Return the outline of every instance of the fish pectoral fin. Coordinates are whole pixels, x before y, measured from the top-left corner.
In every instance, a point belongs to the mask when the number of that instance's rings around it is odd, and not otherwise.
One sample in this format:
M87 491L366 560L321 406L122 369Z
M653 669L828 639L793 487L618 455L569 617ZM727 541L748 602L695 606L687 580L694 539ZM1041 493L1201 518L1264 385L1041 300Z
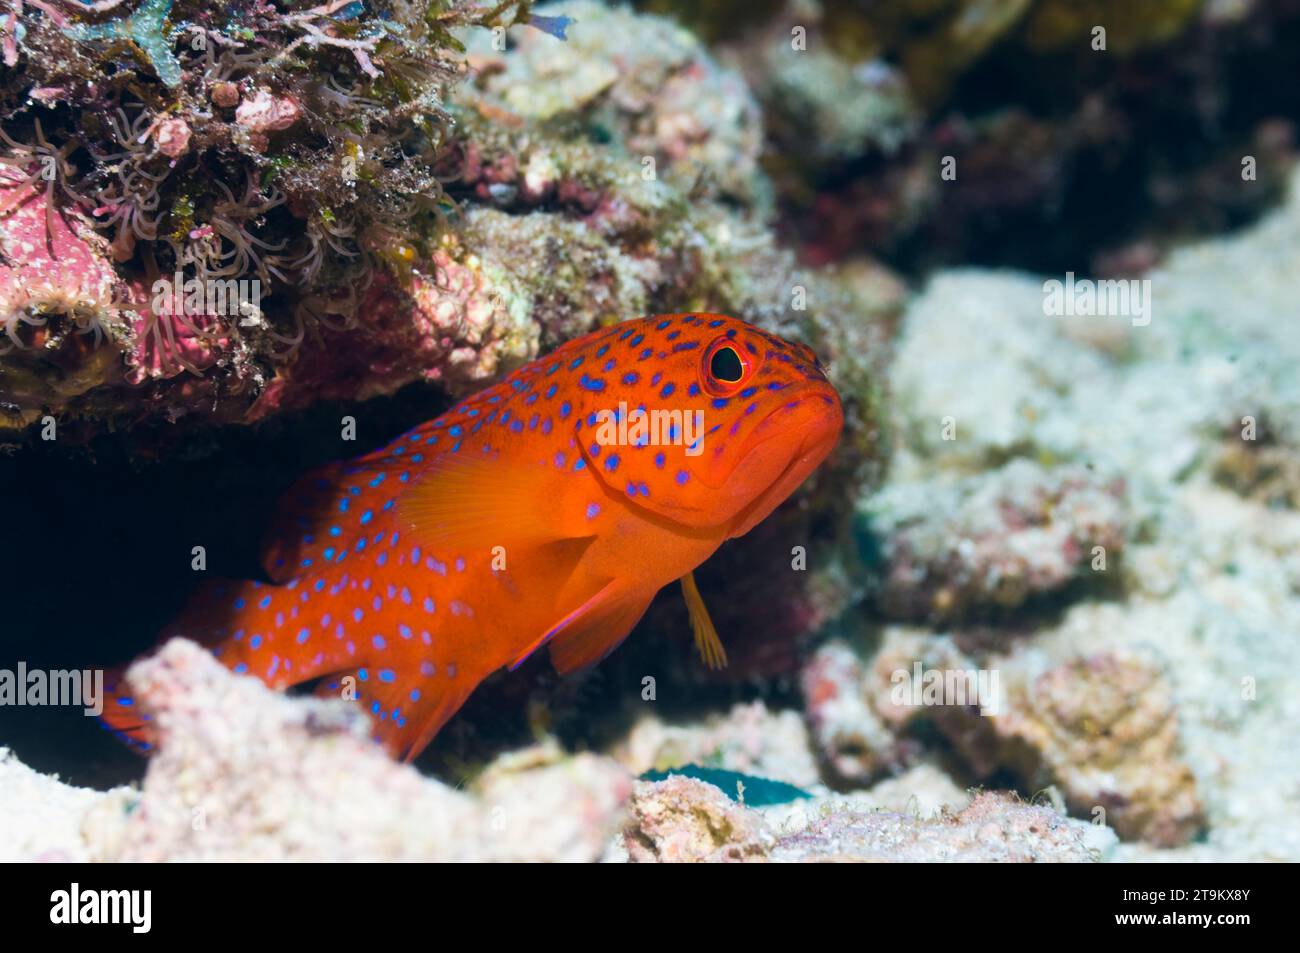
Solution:
M704 602L693 577L693 573L688 573L679 579L687 607L695 643L704 664L711 670L721 669L727 665L727 656Z
M616 580L611 580L593 596L563 618L538 640L530 651L549 642L552 665L562 676L598 663L623 641L635 626L647 609L653 596L639 591L630 592Z

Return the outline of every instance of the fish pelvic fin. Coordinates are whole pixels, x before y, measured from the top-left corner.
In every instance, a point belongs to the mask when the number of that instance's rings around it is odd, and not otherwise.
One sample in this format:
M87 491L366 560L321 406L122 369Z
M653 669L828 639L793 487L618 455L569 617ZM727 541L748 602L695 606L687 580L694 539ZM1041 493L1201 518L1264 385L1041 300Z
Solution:
M547 633L542 641L549 642L552 664L560 674L565 675L594 665L615 649L628 635L646 611L653 596L638 592L630 592L611 581L577 609L570 613Z
M727 655L716 630L694 579L693 572L689 572L679 579L687 607L696 647L705 666L713 671L727 666Z

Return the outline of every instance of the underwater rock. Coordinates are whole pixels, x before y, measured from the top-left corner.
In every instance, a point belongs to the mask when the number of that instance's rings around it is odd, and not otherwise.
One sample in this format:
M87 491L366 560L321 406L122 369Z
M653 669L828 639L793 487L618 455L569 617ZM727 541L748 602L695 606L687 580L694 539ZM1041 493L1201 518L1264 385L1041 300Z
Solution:
M1291 371L1300 355L1296 336L1271 316L1284 312L1295 291L1288 272L1300 240L1300 176L1292 175L1288 202L1256 225L1232 237L1199 243L1178 251L1145 277L1143 313L1058 315L1049 313L1049 284L1026 275L953 269L936 276L906 314L890 375L901 423L902 451L896 459L895 483L949 473L965 475L1000 468L1009 458L1024 457L1046 465L1090 465L1099 473L1122 473L1135 522L1154 511L1165 487L1216 467L1226 446L1246 453L1300 446L1300 390Z
M1120 837L1166 847L1183 845L1203 829L1205 821L1196 778L1185 759L1185 741L1179 727L1179 706L1164 667L1155 654L1135 648L1114 647L1082 655L1082 647L1049 649L1031 640L1012 641L1008 652L988 651L977 643L964 652L955 638L912 627L888 626L869 658L844 642L829 642L818 650L805 673L805 684L830 698L808 695L808 710L820 751L841 774L860 782L882 767L882 753L897 761L908 746L902 733L918 720L928 720L946 736L975 779L987 779L1004 770L1014 774L1028 794L1056 784L1073 814L1092 818L1098 809ZM924 690L932 678L934 693Z
M528 300L508 270L469 254L458 259L440 249L425 267L413 268L406 283L381 276L365 296L366 330L346 326L326 331L303 343L293 363L279 371L247 413L248 420L258 420L282 411L300 409L320 400L362 400L394 392L417 378L436 382L452 395L460 397L537 356L539 329L528 313Z
M782 143L801 142L801 150L782 150L786 162L824 162L835 159L851 159L869 153L893 154L918 134L921 118L909 95L907 83L899 71L880 59L857 63L836 54L815 37L811 48L796 55L791 50L789 34L779 34L762 48L760 57L743 60L748 77L768 110L769 134Z
M912 815L920 819L930 819L946 814L960 813L972 800L972 792L960 788L948 773L934 762L920 762L895 776L887 777L865 790L855 791L834 800L846 802L856 808Z
M836 637L824 642L808 659L800 677L810 729L819 757L837 786L858 788L889 772L908 766L926 756L920 744L906 733L911 724L930 710L915 702L910 692L900 694L896 686L912 677L915 665L930 671L959 671L974 665L952 638L909 626L890 625L878 633L860 633L855 639ZM966 704L979 704L978 696L965 699Z
M348 703L284 698L250 677L233 676L203 650L183 640L172 640L156 655L133 666L127 676L141 705L155 717L160 742L139 792L117 791L101 796L84 817L83 827L92 859L117 861L202 860L366 860L589 861L598 859L620 823L632 780L612 762L589 754L563 758L553 751L524 752L484 775L474 793L465 793L421 776L411 767L393 762L369 739L365 716Z
M626 155L631 174L665 178L688 190L701 178L704 190L730 195L749 205L763 198L764 179L757 165L762 141L762 122L755 99L738 73L721 68L696 37L668 19L641 15L586 0L572 0L535 7L540 14L572 18L564 42L537 30L521 30L511 35L517 43L509 52L495 50L492 36L481 31L465 36L474 78L456 98L482 115L520 122L538 129L575 119ZM546 191L535 181L528 186L535 195ZM520 168L539 168L531 163Z
M874 654L863 652L857 669L871 672L859 701L900 732L919 717L932 719L975 772L1011 771L1026 795L1055 784L1072 811L1087 817L1100 806L1127 841L1116 853L1126 859L1233 857L1272 860L1300 856L1300 843L1280 831L1293 808L1294 770L1276 752L1294 748L1296 644L1289 636L1300 623L1300 563L1295 556L1300 516L1216 486L1220 424L1242 406L1281 408L1290 398L1295 344L1278 338L1266 315L1279 313L1286 292L1278 271L1249 265L1292 254L1299 238L1292 206L1233 239L1194 246L1174 257L1153 279L1158 311L1149 329L1120 328L1122 362L1074 377L1045 401L1025 453L1042 454L1044 441L1112 473L1123 459L1134 518L1120 568L1124 599L1082 599L1056 607L1061 616L1009 617L998 627L958 627L950 635L888 625ZM988 334L967 339L971 347L999 340L976 360L985 380L998 382L999 408L1044 401L1043 379L1068 380L1046 360L1046 376L1020 375L1023 339L1000 338L997 321L1018 307L1025 336L1042 331L1041 305L1024 299L1020 277L987 275L979 293L1012 309L991 309ZM926 669L1000 672L1004 696L1021 699L995 717L944 707L896 709L886 704L891 671L908 671L916 660ZM928 457L927 425L899 428L906 444L926 446L925 454L904 448L886 491L946 470L986 475L995 486L1003 469L992 443L961 451L961 433L947 455ZM995 403L959 419L972 425L964 439L978 444L988 434ZM904 319L902 354L911 362L912 318L927 320L929 302L920 299ZM929 339L933 388L946 386L938 335ZM1108 693L1111 682L1134 689L1132 712ZM897 389L899 413L910 420L911 387ZM1080 372L1094 361L1058 346ZM1252 337L1270 342L1260 353L1245 344ZM1177 469L1163 454L1174 447L1180 454ZM1110 766L1101 775L1088 767L1104 758ZM1108 404L1094 403L1095 388L1111 396ZM976 282L973 272L941 279ZM1095 664L1112 676L1087 677ZM1037 692L1035 678L1055 671Z
M660 782L637 782L630 801L631 821L623 833L623 845L631 862L736 862L765 860L776 839L760 814L735 802L714 785L678 774Z
M1012 610L1036 595L1057 590L1096 571L1104 572L1123 551L1128 530L1124 481L1082 466L1045 467L1025 460L1015 460L998 471L954 481L924 480L892 486L866 501L867 530L884 557L878 603L891 617L948 621L989 609Z
M1233 428L1225 435L1214 462L1214 479L1245 497L1259 501L1264 506L1300 509L1300 456L1294 443L1288 446L1276 442L1270 427L1256 440L1242 440L1239 429Z
M45 408L59 413L67 401L120 375L121 347L127 329L117 317L113 301L126 292L108 257L108 242L96 233L84 215L65 213L50 202L54 189L41 188L6 165L0 167L0 235L0 378L0 391L4 396L0 414L0 427L24 427L40 417Z
M1293 134L1276 135L1290 104L1261 90L1271 76L1288 76L1286 60L1269 38L1291 30L1299 12L1291 3L1180 1L1133 5L1122 0L955 0L864 4L843 0L697 5L664 0L642 0L647 9L672 13L714 39L718 56L744 72L764 109L771 144L763 164L773 178L786 234L801 247L805 260L820 263L867 251L909 270L978 261L1041 268L1098 257L1099 265L1136 235L1157 255L1195 236L1218 233L1264 214L1278 199L1286 172L1294 162ZM1244 154L1258 159L1258 176L1243 189L1239 165ZM1156 127L1176 131L1155 141L1136 132ZM1187 89L1183 97L1151 96L1160 87ZM1240 97L1258 104L1250 113L1228 106ZM947 158L956 162L954 180L940 179ZM1105 49L1095 49L1097 27L1105 28ZM1088 215L1098 202L1108 205L1107 216ZM1124 167L1123 177L1100 171Z
M604 234L599 226L581 218L541 211L518 215L492 208L473 208L466 212L462 231L464 244L488 266L513 279L522 312L538 326L548 347L579 336L604 325L646 313L665 280L662 261L625 246L617 235Z
M1069 658L1044 670L1032 653L1021 653L1011 660L986 663L997 667L1002 682L998 713L975 719L945 708L938 719L981 776L1003 767L1014 771L1032 787L1048 780L1058 785L1070 809L1080 816L1099 816L1123 838L1169 847L1185 844L1201 831L1205 823L1195 777L1183 758L1176 702L1163 668L1152 659L1133 651L1116 650Z
M957 814L944 813L928 820L905 814L882 812L832 812L811 821L805 829L781 837L769 857L776 862L944 862L1083 863L1103 861L1114 848L1115 836L1108 828L1067 818L1049 807L1024 804L1011 795L983 791Z
M630 803L631 817L624 833L624 847L630 860L642 862L1097 862L1113 850L1115 837L1107 828L1065 818L1049 807L1026 805L1006 794L980 793L959 813L942 812L927 819L904 813L867 810L829 800L799 803L799 814L770 814L738 805L713 786L689 778L672 777L657 783L638 782Z
M96 333L60 350L64 367L20 352L50 343L12 336L0 373L35 378L14 388L8 422L27 423L47 411L58 416L69 438L92 431L78 421L108 421L116 427L193 415L217 423L240 420L266 381L319 329L355 316L360 292L418 246L430 254L443 230L447 201L434 169L448 124L442 87L457 80L464 61L447 29L504 25L520 12L510 3L492 13L464 3L291 9L235 0L216 11L198 0L168 0L134 10L57 10L42 3L15 8L6 27L6 67L0 99L6 117L0 154L6 176L38 181L52 209L46 219L51 246L63 242L67 223L109 241L111 297L5 303L26 321ZM160 280L185 298L184 308L163 314L150 301ZM9 234L20 216L6 200L0 211L6 262L23 242ZM349 39L330 32L339 16L348 21ZM192 284L200 290L193 303L182 289ZM355 337L365 338L365 314Z
M800 678L810 732L820 756L835 779L842 783L862 784L901 760L900 741L871 703L871 698L862 691L867 682L861 659L842 641L829 641L818 647L802 670Z
M10 750L0 747L0 863L41 862L81 862L89 859L89 848L81 827L82 819L95 804L109 797L123 796L128 792L121 788L108 793L66 785L55 777L39 774L20 762Z
M643 717L610 753L633 774L640 775L650 771L665 771L684 764L695 763L781 781L801 787L816 785L820 780L805 727L799 714L793 711L771 711L761 702L735 705L729 712L713 716L691 725L669 724L655 717Z

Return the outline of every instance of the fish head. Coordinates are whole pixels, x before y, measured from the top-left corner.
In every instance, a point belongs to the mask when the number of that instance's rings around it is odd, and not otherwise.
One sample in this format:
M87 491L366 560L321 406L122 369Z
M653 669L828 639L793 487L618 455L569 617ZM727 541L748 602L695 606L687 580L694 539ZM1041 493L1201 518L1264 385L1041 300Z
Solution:
M723 538L742 535L768 515L810 475L836 445L844 422L840 398L814 353L806 345L782 339L736 318L708 313L644 318L618 332L632 370L619 369L608 375L601 410L587 419L596 423L594 434L583 434L591 469L610 491L621 492L629 503L686 527L716 529Z

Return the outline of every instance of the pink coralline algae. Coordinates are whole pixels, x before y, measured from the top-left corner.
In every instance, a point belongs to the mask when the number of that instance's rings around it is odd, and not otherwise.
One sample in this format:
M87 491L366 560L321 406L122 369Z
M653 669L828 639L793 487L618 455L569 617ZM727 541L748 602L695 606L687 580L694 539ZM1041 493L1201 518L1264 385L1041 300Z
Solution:
M238 105L235 115L236 122L258 133L266 133L288 129L300 118L302 110L298 103L290 96L276 96L266 89L259 89L250 97L246 98Z
M50 192L11 167L0 166L0 275L0 354L8 359L0 365L0 390L5 396L0 413L0 426L22 426L39 417L40 405L57 405L113 377L116 351L97 348L107 340L116 342L122 330L114 301L125 291L106 255L107 243L76 213L56 211L50 204ZM61 368L57 381L48 375L49 365Z
M102 318L118 286L117 274L104 256L105 246L83 217L56 209L49 203L50 191L11 167L0 166L0 239L3 243L4 260L0 262L0 317L10 346L18 346L17 323L36 324L41 311L92 312Z
M0 175L7 212L0 220L0 329L0 351L8 359L0 368L7 399L23 410L8 421L21 426L40 414L38 408L60 413L95 388L131 386L185 374L197 375L218 364L238 365L246 348L236 332L213 316L192 310L182 298L160 297L155 287L136 280L123 280L109 257L108 243L79 211L52 208L48 192L23 183L8 169ZM61 368L57 380L49 378L36 364ZM159 288L170 288L174 279L163 279Z
M140 384L147 380L173 378L185 371L197 376L227 356L233 357L236 339L218 317L202 313L192 314L183 311L155 313L148 304L149 299L141 293L128 314L131 333L131 345L126 357L127 383Z
M190 126L181 118L173 117L160 122L153 133L160 152L172 159L178 158L188 151L191 135Z
M394 391L412 380L422 378L440 383L450 394L461 395L536 355L538 328L512 304L513 293L507 276L486 274L481 262L472 255L460 262L441 249L404 284L382 274L366 293L359 311L366 316L367 332L361 337L347 327L325 328L302 343L293 362L279 371L250 410L249 419L257 420L280 410L302 407L319 399L365 399Z

